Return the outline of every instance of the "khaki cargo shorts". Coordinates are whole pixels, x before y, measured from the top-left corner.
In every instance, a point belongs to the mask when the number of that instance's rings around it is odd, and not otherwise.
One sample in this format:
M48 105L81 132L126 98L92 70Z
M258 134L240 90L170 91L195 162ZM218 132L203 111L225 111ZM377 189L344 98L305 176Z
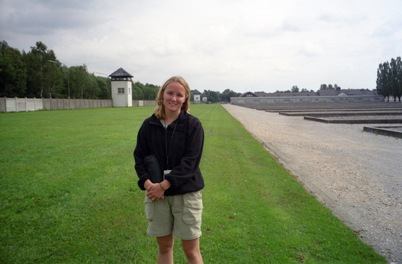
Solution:
M149 235L156 237L166 236L172 233L177 237L183 240L192 240L200 237L201 235L202 211L203 207L201 191L199 191L181 195L167 196L162 200L154 202L145 195L145 212L148 223L148 227L147 231Z

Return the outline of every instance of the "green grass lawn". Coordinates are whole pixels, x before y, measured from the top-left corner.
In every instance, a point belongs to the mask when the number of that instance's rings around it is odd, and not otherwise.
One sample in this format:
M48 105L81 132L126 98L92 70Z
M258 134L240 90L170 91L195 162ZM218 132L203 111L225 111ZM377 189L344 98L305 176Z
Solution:
M11 113L0 113L0 263L155 263L156 249L155 239L147 235L143 201L144 193L138 189L132 154L138 129L144 119L152 113L153 107L137 107L133 108L119 108ZM191 105L191 112L202 120L206 138L201 168L205 179L203 226L201 248L205 263L386 263L385 259L359 240L355 233L335 217L300 185L246 130L219 105ZM175 263L186 263L180 248L180 241L176 241Z

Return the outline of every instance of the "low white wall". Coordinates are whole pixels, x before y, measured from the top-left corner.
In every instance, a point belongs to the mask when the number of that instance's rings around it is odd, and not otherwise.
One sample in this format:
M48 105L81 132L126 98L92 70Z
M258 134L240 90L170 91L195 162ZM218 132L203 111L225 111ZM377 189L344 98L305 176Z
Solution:
M42 99L32 98L2 98L0 105L1 105L0 110L3 112L25 112L32 111L43 110L43 103Z
M45 99L37 98L8 98L4 97L0 99L0 112L24 112L42 110L51 110L72 109L95 108L108 107L112 107L112 100L80 99L57 99L43 98Z

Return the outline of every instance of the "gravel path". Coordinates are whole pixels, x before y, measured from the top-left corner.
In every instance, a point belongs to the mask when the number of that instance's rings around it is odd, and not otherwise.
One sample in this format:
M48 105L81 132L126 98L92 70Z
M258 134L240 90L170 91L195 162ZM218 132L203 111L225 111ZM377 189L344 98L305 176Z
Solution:
M364 124L351 125L345 124L328 124L304 120L302 116L285 116L274 113L256 110L238 106L227 104L223 107L234 117L258 140L263 143L266 147L299 181L337 216L358 233L364 242L372 246L381 254L387 257L390 262L402 264L402 139L372 134L363 131Z

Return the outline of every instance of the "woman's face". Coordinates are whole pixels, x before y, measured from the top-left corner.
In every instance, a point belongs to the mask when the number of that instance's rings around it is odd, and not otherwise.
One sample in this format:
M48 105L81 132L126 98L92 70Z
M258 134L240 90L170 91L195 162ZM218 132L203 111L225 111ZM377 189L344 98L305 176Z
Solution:
M185 90L185 89L180 83L176 82L172 82L167 85L164 91L163 96L163 103L167 114L169 112L179 114L181 110L182 106L186 99Z

